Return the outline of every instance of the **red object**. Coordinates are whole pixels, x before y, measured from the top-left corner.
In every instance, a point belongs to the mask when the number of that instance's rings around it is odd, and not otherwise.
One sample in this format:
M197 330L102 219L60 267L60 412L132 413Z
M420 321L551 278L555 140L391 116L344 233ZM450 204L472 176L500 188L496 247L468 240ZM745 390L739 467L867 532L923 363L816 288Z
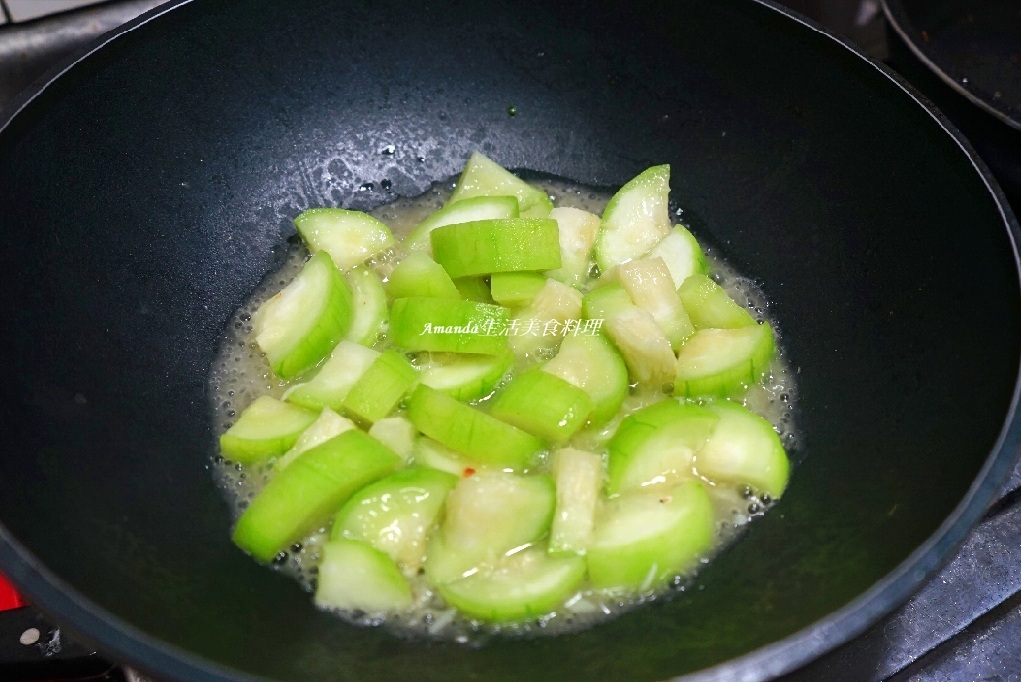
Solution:
M0 575L0 611L12 610L26 605L27 604L11 584L7 580L4 576Z

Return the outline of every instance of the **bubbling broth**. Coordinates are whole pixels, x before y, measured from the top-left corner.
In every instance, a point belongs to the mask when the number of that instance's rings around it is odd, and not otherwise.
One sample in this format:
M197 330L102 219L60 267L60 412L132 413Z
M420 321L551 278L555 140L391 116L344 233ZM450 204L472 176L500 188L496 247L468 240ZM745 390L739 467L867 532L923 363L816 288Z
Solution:
M583 629L652 600L665 598L672 592L687 589L697 568L663 587L622 598L584 584L557 612L544 618L511 624L496 624L467 617L446 605L420 571L410 577L414 605L404 613L382 619L359 612L337 612L340 617L360 625L383 625L402 637L449 640L477 646L496 634L519 636L559 634ZM252 314L296 276L309 256L304 245L292 245L283 266L265 279L229 323L210 375L211 405L218 436L230 428L242 411L259 396L281 397L288 387L302 379L286 381L276 377L254 339ZM788 454L798 446L794 415L797 398L795 378L777 338L777 351L766 380L749 388L742 403L772 424ZM771 507L771 499L757 496L746 486L718 484L705 481L715 512L716 544L712 554L736 538L744 526ZM273 474L272 464L242 466L217 455L212 466L214 477L231 507L236 521ZM453 183L438 183L419 197L402 198L371 213L390 227L398 240L445 203ZM277 556L271 567L295 578L306 591L314 592L322 547L329 537L329 528L324 526ZM757 285L730 267L713 249L704 247L713 279L758 320L768 320L769 302ZM638 409L663 398L663 394L631 390L618 414L599 429L582 430L570 444L605 456L606 444L624 417ZM549 194L557 206L577 208L600 215L612 194L558 180L532 182ZM385 280L405 254L399 245L368 263ZM388 348L384 332L374 347L377 351ZM539 472L549 468L547 458L540 458ZM703 557L699 563L707 564L711 557Z

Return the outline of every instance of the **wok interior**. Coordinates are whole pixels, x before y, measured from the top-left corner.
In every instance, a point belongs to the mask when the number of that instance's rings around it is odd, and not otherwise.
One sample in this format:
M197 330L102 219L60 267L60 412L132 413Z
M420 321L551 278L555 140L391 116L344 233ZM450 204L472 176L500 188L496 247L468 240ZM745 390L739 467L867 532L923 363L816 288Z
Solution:
M14 539L72 591L65 598L3 551L30 594L52 596L45 608L80 625L82 611L101 609L93 636L106 649L170 676L229 675L220 666L273 679L660 679L712 666L804 629L869 589L936 531L977 477L1008 413L1018 363L1018 286L1013 252L1003 217L967 156L901 88L835 42L761 5L742 1L661 3L626 9L607 2L545 7L466 0L454 8L412 3L287 3L194 2L112 42L34 100L0 139L0 220L8 239L2 271L8 372L0 403L9 435L0 475L0 518ZM672 193L697 236L759 282L772 301L789 361L798 372L802 442L789 491L779 505L711 564L686 592L577 635L531 641L500 641L479 649L403 641L380 629L356 629L317 611L296 584L253 563L229 542L230 514L206 467L214 444L205 379L225 322L258 282L280 262L293 215L315 204L368 208L454 174L474 148L506 165L612 188L652 163L672 163ZM184 668L170 659L183 651L193 655Z

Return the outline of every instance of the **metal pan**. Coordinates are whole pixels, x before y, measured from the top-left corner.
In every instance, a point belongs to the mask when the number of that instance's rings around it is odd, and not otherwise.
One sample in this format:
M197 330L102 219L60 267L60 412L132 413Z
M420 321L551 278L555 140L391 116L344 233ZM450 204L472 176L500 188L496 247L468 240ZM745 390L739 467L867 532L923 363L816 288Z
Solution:
M998 0L882 0L883 8L891 26L910 48L912 52L948 85L978 106L1013 128L1021 130L1021 8L1015 3Z

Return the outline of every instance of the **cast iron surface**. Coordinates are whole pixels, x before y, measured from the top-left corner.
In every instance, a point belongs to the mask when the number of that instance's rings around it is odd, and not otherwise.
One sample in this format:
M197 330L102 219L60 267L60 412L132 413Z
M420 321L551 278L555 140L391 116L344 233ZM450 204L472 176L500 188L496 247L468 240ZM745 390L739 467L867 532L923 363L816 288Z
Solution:
M0 564L37 604L106 650L168 679L658 679L705 670L695 677L756 679L789 670L856 634L915 590L964 538L1011 467L1019 436L1014 411L1020 329L1015 241L1019 230L967 150L893 80L829 37L751 1L572 5L522 7L521 2L349 3L342 14L320 3L240 0L195 0L121 35L27 102L0 138L0 215L10 245L0 257L3 314L13 331L1 341L14 373L0 391L0 406L11 424L0 484ZM495 642L480 649L403 641L382 630L355 629L316 611L295 584L250 562L227 542L230 516L205 467L213 445L205 377L227 317L281 259L292 216L314 204L369 208L453 174L476 147L507 166L616 187L651 163L673 163L672 189L697 235L761 284L771 298L790 360L799 372L803 439L791 488L779 505L701 574L694 589L570 638Z
M1001 0L882 0L890 24L916 55L947 84L976 104L1015 129L1021 130L1021 7L1018 3Z

